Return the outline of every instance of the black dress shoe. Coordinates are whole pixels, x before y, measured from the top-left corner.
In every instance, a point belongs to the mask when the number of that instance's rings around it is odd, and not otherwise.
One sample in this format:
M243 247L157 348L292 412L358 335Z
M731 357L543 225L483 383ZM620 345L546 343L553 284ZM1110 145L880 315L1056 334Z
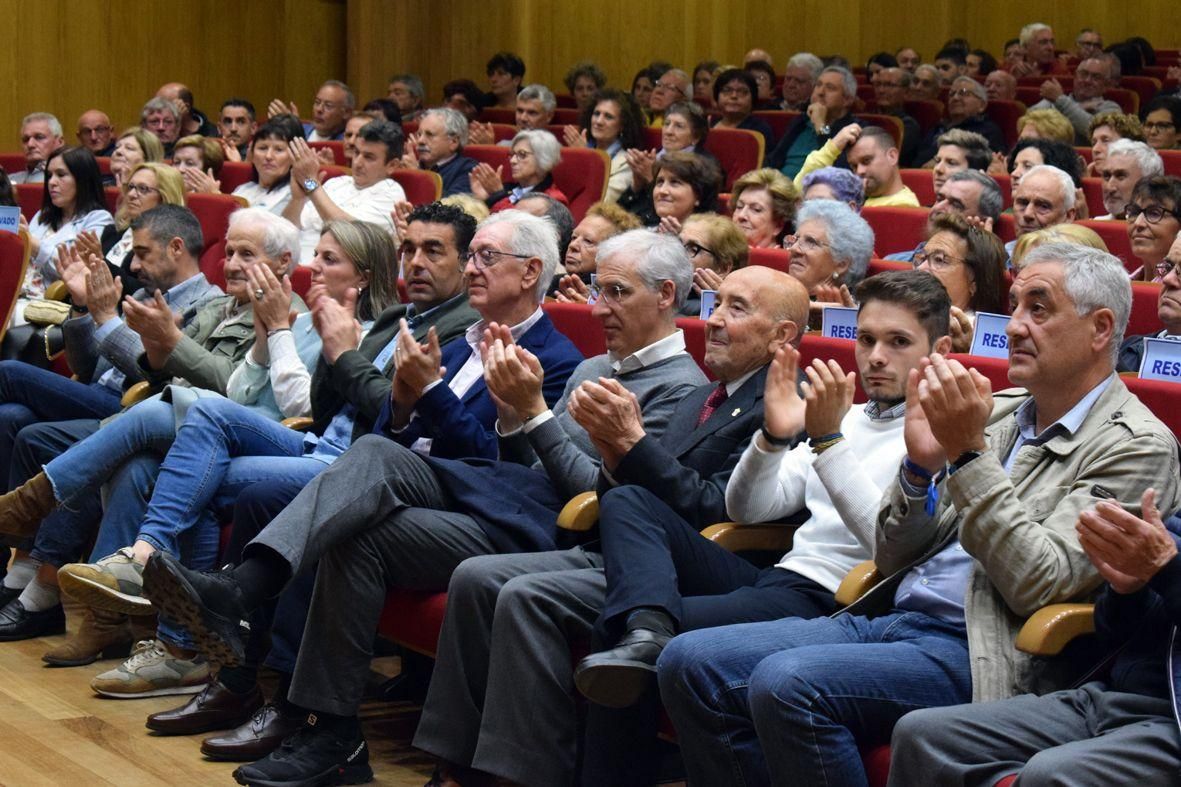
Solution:
M257 710L251 718L236 728L222 735L208 738L202 741L201 753L214 760L251 762L265 757L276 749L284 740L298 730L306 719L306 712L293 713L276 703L268 703Z
M65 617L63 605L59 604L40 612L28 612L18 598L14 598L0 610L0 641L15 641L65 633Z
M279 747L268 756L256 762L241 766L233 772L234 779L241 785L271 785L287 787L311 787L315 785L346 785L366 783L374 778L368 762L368 747L358 728L353 735L342 736L314 724L315 715L311 715L302 727L283 741Z
M249 613L242 606L237 582L229 572L205 573L193 571L165 552L157 551L150 556L143 572L143 593L161 613L182 626L193 636L197 649L209 660L231 668L242 663L245 653L244 636L248 630L243 624Z
M620 708L633 706L654 683L657 659L671 637L666 633L634 628L626 634L615 648L590 655L582 659L575 669L574 678L577 688L590 701L607 707Z
M183 706L149 715L145 724L149 729L168 735L187 735L235 727L241 724L263 705L264 698L257 684L248 694L236 694L215 680L209 683L202 692L194 696Z
M18 598L22 591L22 588L10 588L0 584L0 609L2 609L8 605L14 599Z

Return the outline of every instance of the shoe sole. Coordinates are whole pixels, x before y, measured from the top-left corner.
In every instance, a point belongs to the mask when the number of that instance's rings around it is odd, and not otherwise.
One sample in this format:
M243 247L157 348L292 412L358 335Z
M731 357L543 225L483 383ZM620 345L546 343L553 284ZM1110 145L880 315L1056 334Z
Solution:
M241 647L241 636L227 637L229 631L238 632L239 624L207 610L195 600L200 597L185 577L174 571L169 563L159 559L149 560L144 572L145 592L161 613L184 628L193 638L196 647L207 660L217 663L224 667L235 667L241 664L244 658L244 645L239 651L230 643L235 638Z
M89 665L100 659L105 660L119 658L124 659L130 654L131 646L130 641L115 643L106 647L100 651L85 657L70 659L54 657L47 653L42 656L42 660L50 667L72 667Z
M241 774L242 768L236 769L233 773L233 777L239 784L254 787L329 787L335 785L350 785L368 783L374 779L371 767L367 763L362 765L341 766L337 765L305 779L290 781L280 781L261 779L252 779Z
M133 596L86 578L67 573L59 573L58 577L61 591L73 599L92 608L129 615L145 615L154 611L151 602L143 596Z
M249 752L237 752L232 749L223 749L218 747L208 746L203 742L200 748L201 754L210 760L222 762L254 762L266 757L281 745L283 738L275 738L272 744L268 744ZM258 741L253 741L250 745L259 746Z
M114 699L135 699L164 696L196 694L205 689L206 683L189 686L179 686L155 689L143 692L129 693L115 692L91 687L94 692L103 697Z
M656 673L651 665L640 662L619 661L614 663L590 666L576 672L574 678L576 686L582 695L592 702L606 707L617 708L631 707L637 703L646 691L654 686Z

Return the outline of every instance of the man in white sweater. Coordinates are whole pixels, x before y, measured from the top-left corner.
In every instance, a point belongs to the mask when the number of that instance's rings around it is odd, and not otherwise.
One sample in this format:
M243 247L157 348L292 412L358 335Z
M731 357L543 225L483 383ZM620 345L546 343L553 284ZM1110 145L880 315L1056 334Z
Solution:
M903 426L907 375L927 354L950 351L948 294L934 277L919 271L888 272L866 280L858 289L859 310L856 355L861 384L870 401L865 406L852 407L856 377L831 360L806 366L803 398L795 387L799 353L792 347L780 348L768 372L764 400L764 427L745 451L726 488L727 514L735 521L748 523L774 521L808 508L811 517L795 532L793 547L777 565L763 570L698 535L695 529L655 498L632 496L626 509L613 504L611 491L603 499L600 529L607 580L606 604L595 632L615 647L586 657L577 667L574 680L584 695L602 705L621 707L638 701L654 681L656 660L667 641L679 631L786 617L815 617L835 612L834 593L848 570L871 556L879 502L904 453ZM800 430L807 432L808 442L786 450Z

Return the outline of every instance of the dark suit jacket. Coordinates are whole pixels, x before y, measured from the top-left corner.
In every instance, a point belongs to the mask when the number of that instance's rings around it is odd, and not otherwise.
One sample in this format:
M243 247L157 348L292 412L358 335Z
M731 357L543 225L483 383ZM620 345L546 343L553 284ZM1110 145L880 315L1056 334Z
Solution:
M432 438L430 456L456 459L470 457L497 458L498 443L494 428L497 411L482 375L460 399L448 386L473 352L462 334L442 348L441 364L446 370L443 382L430 389L415 405L416 417L400 432L388 432L387 428L391 415L391 405L388 395L373 430L384 431L397 442L409 447L419 438ZM569 376L584 359L572 342L556 330L544 312L541 319L520 337L516 344L537 356L544 371L543 396L551 409L561 396Z
M470 182L469 177L470 173L477 163L474 159L463 156L461 151L454 158L445 164L431 170L438 174L442 180L442 196L444 197L459 193L470 193Z
M764 366L719 406L705 423L698 426L697 421L707 398L717 387L716 383L700 386L679 403L670 420L668 428L659 439L647 435L632 448L610 474L616 485L638 485L654 493L690 524L699 530L726 519L725 486L747 445L763 423L763 398L767 367ZM602 474L598 490L602 495L612 486Z
M793 120L788 126L783 136L773 150L766 155L764 166L781 170L785 164L787 154L800 134L811 121L805 112ZM832 138L844 127L854 122L862 123L849 112L842 118L830 124L831 135L827 136L820 135L820 145ZM848 169L847 151L843 151L834 164L834 166Z
M1005 153L1008 149L1003 133L997 125L985 113L974 117L970 117L955 125L945 121L930 130L916 154L913 166L920 167L935 156L938 150L937 138L951 129L960 129L982 135L988 140L991 151Z
M345 351L331 366L322 357L313 374L311 385L311 401L314 421L313 432L321 435L330 421L347 402L358 409L353 439L369 432L390 395L390 365L379 371L372 362L395 336L407 309L406 305L398 304L388 308L379 315L373 327L356 350ZM481 316L469 306L465 293L442 304L413 330L414 337L420 341L424 340L430 327L434 326L441 345L463 335L466 328L479 320Z

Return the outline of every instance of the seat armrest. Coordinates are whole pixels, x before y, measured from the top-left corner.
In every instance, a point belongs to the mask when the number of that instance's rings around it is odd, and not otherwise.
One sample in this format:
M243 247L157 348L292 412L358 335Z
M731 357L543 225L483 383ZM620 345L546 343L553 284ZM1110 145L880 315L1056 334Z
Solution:
M585 532L591 530L597 522L599 511L599 504L596 492L589 491L580 494L571 499L563 508L558 517L557 526L561 529L574 532Z
M790 550L796 526L779 524L741 524L730 522L725 522L710 526L702 531L702 535L731 552L754 551L773 551L786 552Z
M152 395L152 391L150 383L146 381L139 381L130 386L124 393L121 399L121 406L125 408L138 403L148 398Z
M867 560L857 565L845 576L838 588L835 597L838 608L843 608L855 602L867 593L884 578L872 560Z
M296 417L287 417L281 421L282 425L295 431L306 432L311 428L314 422L312 418L308 417Z
M1049 605L1040 609L1028 618L1020 630L1015 642L1017 649L1033 655L1048 656L1058 655L1071 641L1081 636L1094 633L1094 604L1086 603L1065 603Z

